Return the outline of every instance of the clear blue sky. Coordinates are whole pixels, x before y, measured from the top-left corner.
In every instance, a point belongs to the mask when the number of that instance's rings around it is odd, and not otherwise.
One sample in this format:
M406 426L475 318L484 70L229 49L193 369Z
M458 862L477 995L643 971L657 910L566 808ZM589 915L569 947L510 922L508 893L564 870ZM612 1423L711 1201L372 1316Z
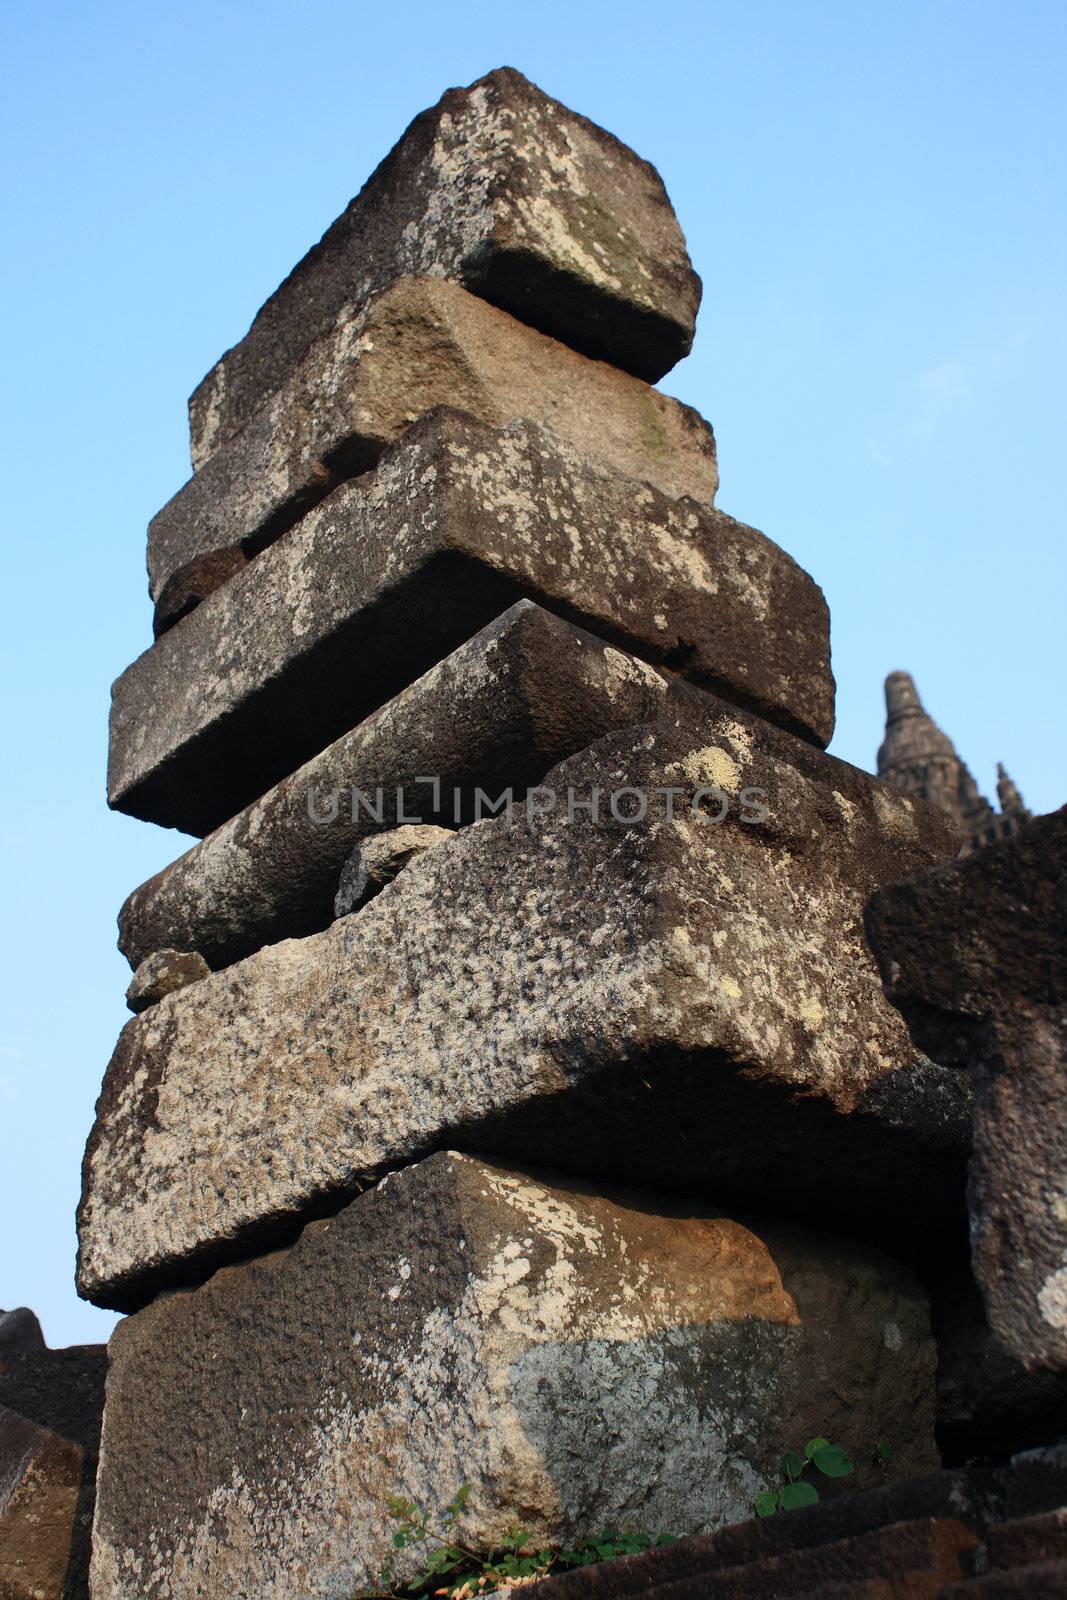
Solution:
M101 1077L124 1016L125 963L115 949L114 917L126 892L184 848L181 837L106 812L103 785L109 682L151 639L143 564L145 524L188 474L185 397L423 106L499 64L515 65L555 96L610 128L661 168L705 286L695 354L662 384L706 414L719 436L723 509L764 529L816 575L831 602L841 756L870 767L881 734L884 673L906 667L988 791L1000 757L1038 810L1067 800L1061 705L1064 617L1065 119L1065 6L964 0L640 4L338 4L315 0L64 5L9 0L3 24L4 305L2 674L8 763L2 801L4 912L0 935L0 1305L33 1304L53 1344L104 1337L113 1319L76 1301L71 1277L80 1157Z

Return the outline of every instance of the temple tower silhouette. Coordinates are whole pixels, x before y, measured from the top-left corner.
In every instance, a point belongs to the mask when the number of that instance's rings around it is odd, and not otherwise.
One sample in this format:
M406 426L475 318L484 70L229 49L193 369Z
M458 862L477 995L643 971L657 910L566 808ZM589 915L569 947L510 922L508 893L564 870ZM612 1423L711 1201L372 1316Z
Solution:
M877 775L907 792L936 804L956 818L963 834L962 856L985 845L1017 834L1031 817L1017 788L1001 764L997 764L999 813L978 789L978 785L950 739L924 709L911 674L895 670L885 679L886 719L885 737L877 755Z

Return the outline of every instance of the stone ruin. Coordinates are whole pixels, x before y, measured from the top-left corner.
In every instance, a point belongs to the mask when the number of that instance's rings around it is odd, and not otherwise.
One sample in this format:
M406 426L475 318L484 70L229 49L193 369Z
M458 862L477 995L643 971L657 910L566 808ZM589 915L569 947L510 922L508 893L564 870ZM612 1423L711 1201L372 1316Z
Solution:
M129 896L118 918L133 1011L107 1071L83 1165L78 1292L126 1314L111 1339L92 1540L93 1600L348 1600L373 1588L393 1545L392 1495L438 1517L464 1483L463 1542L490 1551L519 1522L536 1545L575 1542L610 1527L687 1536L673 1546L543 1581L544 1596L812 1594L853 1597L1067 1592L1067 1451L1049 1448L1067 1428L1063 1168L1063 813L962 864L954 821L936 806L825 754L835 718L827 607L815 582L769 538L718 509L715 437L703 417L652 387L690 348L701 289L658 173L611 136L502 69L426 111L191 397L192 477L150 524L147 556L157 638L113 688L108 800L127 814L197 835L199 842ZM754 1500L812 1435L831 1438L856 1467L818 1506L752 1521ZM40 1590L0 1559L0 1595L77 1594L81 1578ZM1012 907L1024 906L1030 959L1011 936Z
M1031 814L1002 763L997 765L997 796L1001 808L999 814L981 793L973 776L958 754L952 741L925 711L911 675L898 671L890 673L885 681L886 715L885 737L877 753L877 774L908 792L935 803L955 817L961 836L961 857L1000 840L1016 837L1031 819Z

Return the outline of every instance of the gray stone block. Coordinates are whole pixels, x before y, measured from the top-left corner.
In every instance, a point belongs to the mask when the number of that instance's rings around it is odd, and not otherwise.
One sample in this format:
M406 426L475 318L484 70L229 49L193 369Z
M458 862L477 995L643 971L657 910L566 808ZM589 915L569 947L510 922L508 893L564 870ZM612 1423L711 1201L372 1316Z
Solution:
M456 827L490 811L509 788L518 799L553 766L606 733L639 722L713 713L719 703L667 671L659 671L524 599L397 695L133 892L119 911L119 945L134 968L161 947L196 949L217 970L277 940L321 931L333 920L335 891L345 863L361 839L415 815Z
M215 827L375 709L521 597L532 598L650 661L662 663L822 744L834 725L826 601L810 577L765 536L706 506L676 501L609 471L525 422L497 430L445 409L412 428L370 475L346 484L152 646L119 678L112 695L109 803L142 818L200 834Z
M194 1280L220 1261L269 1244L384 1171L451 1144L628 1182L695 1185L832 1218L842 1207L854 1226L932 1231L958 1206L969 1117L966 1075L924 1063L883 991L862 931L862 907L873 889L954 849L952 824L932 809L722 704L696 723L613 734L552 771L528 805L468 827L420 858L360 912L307 939L281 941L163 1001L126 1025L106 1075L84 1166L78 1284L88 1298L127 1309L168 1283ZM649 794L646 816L630 824L578 808L595 790L622 815L638 813L632 790Z
M329 1220L310 1225L292 1249L224 1270L200 1289L165 1297L117 1327L112 1343L92 1570L94 1600L282 1600L355 1594L374 1581L392 1545L388 1495L413 1499L435 1523L462 1482L471 1489L458 1530L467 1547L490 1548L518 1521L537 1543L594 1536L610 1525L667 1533L715 1527L748 1516L756 1492L778 1474L781 1451L823 1430L862 1459L879 1438L914 1472L933 1467L933 1348L923 1294L909 1273L872 1248L787 1224L737 1221L700 1201L673 1202L644 1192L596 1195L580 1185L445 1152L389 1177Z
M153 601L194 562L201 582L207 554L239 548L251 556L279 536L340 482L372 467L383 449L421 416L441 405L457 406L496 427L519 418L548 429L615 471L650 482L672 498L688 495L710 504L718 484L713 431L696 412L624 373L577 354L446 281L430 277L403 278L358 308L346 307L331 330L309 349L299 366L232 440L221 446L153 519L148 533L148 568Z
M451 279L537 329L587 355L654 382L690 350L701 282L692 270L682 235L657 171L607 132L548 97L516 71L505 68L490 73L466 89L453 89L414 121L356 198L263 306L245 337L220 360L190 398L190 420L194 466L245 425L347 304L358 304L400 276L418 272Z

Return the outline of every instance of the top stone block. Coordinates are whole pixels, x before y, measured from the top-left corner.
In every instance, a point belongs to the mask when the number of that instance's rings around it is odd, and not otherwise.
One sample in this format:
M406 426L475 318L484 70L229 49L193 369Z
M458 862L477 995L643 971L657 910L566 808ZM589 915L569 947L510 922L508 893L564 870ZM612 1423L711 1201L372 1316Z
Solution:
M189 404L192 464L198 469L217 446L234 435L282 382L346 303L358 303L402 275L421 274L453 279L477 295L572 348L654 383L690 350L701 289L659 173L613 136L545 95L518 72L503 67L464 89L448 90L436 106L418 116L353 201L262 307L245 337L222 357L193 393Z

